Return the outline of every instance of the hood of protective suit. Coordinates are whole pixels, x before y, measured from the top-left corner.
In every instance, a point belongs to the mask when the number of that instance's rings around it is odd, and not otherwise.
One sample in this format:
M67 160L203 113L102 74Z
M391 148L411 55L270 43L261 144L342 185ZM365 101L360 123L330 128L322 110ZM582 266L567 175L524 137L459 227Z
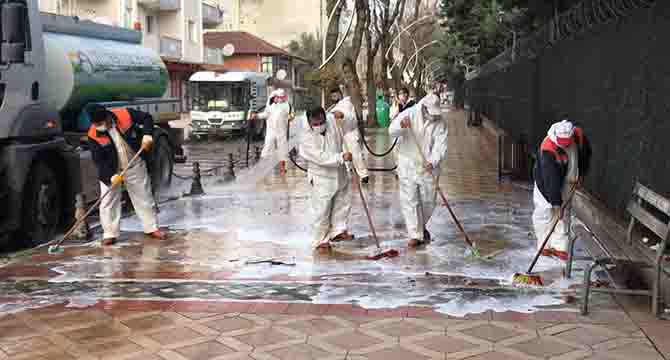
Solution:
M572 143L572 139L575 130L574 126L571 122L567 120L563 120L563 121L553 124L548 131L548 135L551 141L558 145L563 147L568 146Z
M440 101L438 96L434 94L429 94L420 100L419 104L426 108L430 116L436 116L436 117L441 115Z

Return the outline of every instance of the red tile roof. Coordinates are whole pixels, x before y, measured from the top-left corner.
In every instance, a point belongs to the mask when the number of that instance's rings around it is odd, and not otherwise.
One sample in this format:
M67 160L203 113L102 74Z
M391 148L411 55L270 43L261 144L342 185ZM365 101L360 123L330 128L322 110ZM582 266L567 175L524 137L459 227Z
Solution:
M233 44L235 48L235 54L250 54L273 55L278 55L291 56L288 52L264 40L246 32L208 32L204 34L204 42L205 46L210 48L221 49L227 44Z

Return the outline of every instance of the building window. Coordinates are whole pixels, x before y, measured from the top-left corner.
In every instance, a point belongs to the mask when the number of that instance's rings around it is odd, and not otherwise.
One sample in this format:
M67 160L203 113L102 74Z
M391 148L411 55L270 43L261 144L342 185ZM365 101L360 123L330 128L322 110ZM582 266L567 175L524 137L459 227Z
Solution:
M196 23L193 21L188 21L188 38L191 42L195 43L199 42L197 40L197 32Z
M148 34L152 34L154 30L153 31L154 17L152 16L146 16L146 33Z
M261 72L266 73L273 75L273 58L268 56L263 56L261 60Z

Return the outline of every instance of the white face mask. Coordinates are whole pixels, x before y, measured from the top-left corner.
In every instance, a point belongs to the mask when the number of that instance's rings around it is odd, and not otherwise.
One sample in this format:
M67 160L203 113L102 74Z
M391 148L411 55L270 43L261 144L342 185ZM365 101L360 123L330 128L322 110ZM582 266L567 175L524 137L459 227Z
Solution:
M326 129L326 124L323 124L319 126L313 126L311 130L319 134L323 134L325 133L327 128Z
M99 132L107 132L108 130L108 128L106 124L101 124L103 125L98 125L96 126L96 130Z

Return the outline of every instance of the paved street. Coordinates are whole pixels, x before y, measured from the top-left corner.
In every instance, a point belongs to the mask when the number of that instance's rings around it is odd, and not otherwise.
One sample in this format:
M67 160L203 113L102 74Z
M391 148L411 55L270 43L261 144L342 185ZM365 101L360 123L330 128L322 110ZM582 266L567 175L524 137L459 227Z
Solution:
M580 263L573 282L561 279L563 262L543 258L537 266L548 286L539 290L511 286L512 273L524 271L536 247L530 224L532 205L528 185L498 182L496 134L485 128L466 128L463 113L449 112L449 156L440 180L455 212L484 254L495 254L490 260L472 258L444 206L439 207L428 226L434 239L425 249L408 250L397 195L397 181L390 171L377 171L364 189L371 208L373 220L384 249L400 249L400 257L375 262L360 259L376 251L359 197L354 197L351 224L356 241L337 245L335 256L319 256L310 250L309 188L303 171L291 165L286 177L280 177L269 161L255 161L246 168L243 141L192 143L187 147L189 162L174 169L179 177L166 197L178 197L161 205L160 222L170 233L167 241L143 239L140 223L134 216L123 220L124 235L117 246L102 249L97 243L68 245L62 255L48 255L45 247L18 257L0 271L0 359L476 359L661 359L670 352L667 322L658 321L648 314L648 304L624 297L594 294L589 317L579 316ZM190 189L190 161L200 161L206 195L196 197L180 196ZM373 151L384 152L392 143L381 130L368 135ZM369 159L372 168L392 168L394 159L390 155L383 159ZM233 153L235 180L227 179L229 153Z

